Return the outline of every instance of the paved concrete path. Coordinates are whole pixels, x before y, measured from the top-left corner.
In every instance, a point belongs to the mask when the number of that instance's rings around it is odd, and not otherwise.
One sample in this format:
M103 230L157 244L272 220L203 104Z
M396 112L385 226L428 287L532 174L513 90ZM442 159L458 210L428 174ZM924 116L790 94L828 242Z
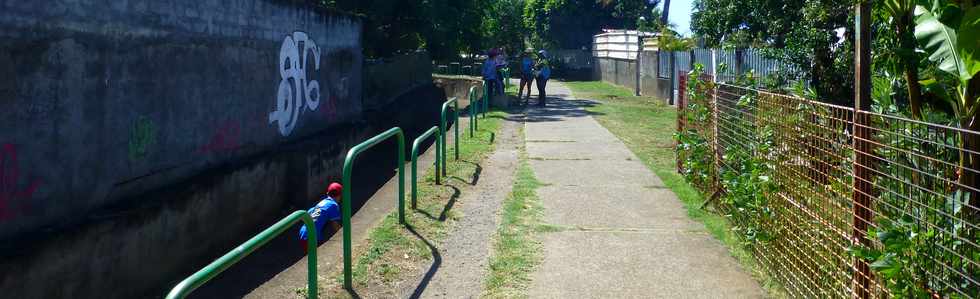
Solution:
M723 245L712 237L701 224L690 220L678 199L625 145L590 116L582 107L593 102L571 99L569 90L554 80L548 84L549 101L547 108L532 108L527 111L526 144L531 165L539 180L548 185L537 190L545 208L544 222L565 227L562 231L543 234L544 260L535 272L529 293L531 298L756 298L765 295L757 283L741 268Z

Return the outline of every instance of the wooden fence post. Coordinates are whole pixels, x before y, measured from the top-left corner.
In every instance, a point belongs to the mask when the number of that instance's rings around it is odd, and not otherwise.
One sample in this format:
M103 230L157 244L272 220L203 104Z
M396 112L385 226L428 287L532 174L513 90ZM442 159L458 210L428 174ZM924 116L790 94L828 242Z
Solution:
M687 107L686 93L683 93L679 98L677 104L677 132L682 134L685 130L686 124L686 105ZM676 168L678 173L683 173L683 162L682 157L678 154L676 157ZM685 90L688 79L687 76L681 76L679 84L681 90ZM675 145L675 152L679 153L676 149L680 142L675 138L674 147Z
M855 5L855 90L853 122L853 130L854 134L853 143L854 158L853 165L853 187L852 191L853 219L852 241L857 245L867 245L871 242L867 239L866 233L873 216L871 208L872 200L871 169L872 165L871 146L870 116L866 113L861 113L870 110L871 81L870 74L871 59L870 38L870 2L865 0ZM867 263L862 258L854 257L853 297L865 299L871 297L871 283L873 276Z
M639 30L637 33L637 48L635 60L635 89L634 96L641 96L641 77L642 63L641 58L643 51L643 42L642 37Z

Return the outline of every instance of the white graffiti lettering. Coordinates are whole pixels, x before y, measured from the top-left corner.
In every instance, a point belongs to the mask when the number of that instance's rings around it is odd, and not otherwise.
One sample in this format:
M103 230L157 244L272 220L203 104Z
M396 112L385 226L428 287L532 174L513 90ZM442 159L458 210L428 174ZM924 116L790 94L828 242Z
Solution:
M276 110L269 114L269 124L278 123L279 132L284 136L288 136L296 126L298 118L304 107L314 112L320 105L320 86L318 80L308 80L306 71L309 54L313 56L313 63L314 71L318 71L320 67L320 50L316 43L303 32L295 32L290 36L286 36L281 46L279 58L279 71L281 78L278 87L276 103Z

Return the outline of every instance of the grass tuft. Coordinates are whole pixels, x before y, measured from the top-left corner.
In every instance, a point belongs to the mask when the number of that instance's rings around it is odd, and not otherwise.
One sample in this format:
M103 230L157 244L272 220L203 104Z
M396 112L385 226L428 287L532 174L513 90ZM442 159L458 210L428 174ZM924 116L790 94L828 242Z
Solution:
M504 202L502 219L493 248L494 252L490 260L490 270L485 282L483 297L494 298L504 298L527 297L526 291L529 285L533 268L541 262L542 245L536 237L537 233L557 229L553 227L541 225L541 218L543 214L543 208L536 194L536 189L545 185L537 180L528 162L527 154L522 147L519 164L511 192ZM521 134L523 140L523 130Z

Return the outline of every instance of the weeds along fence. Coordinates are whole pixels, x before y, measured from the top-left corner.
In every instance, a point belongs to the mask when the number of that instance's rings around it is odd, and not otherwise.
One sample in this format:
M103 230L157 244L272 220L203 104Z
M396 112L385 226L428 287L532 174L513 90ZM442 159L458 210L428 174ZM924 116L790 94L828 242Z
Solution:
M968 180L980 174L979 170L960 160L980 158L980 153L962 146L964 140L976 140L980 133L947 126L839 106L732 85L711 83L705 76L700 80L682 80L687 92L678 106L678 170L730 219L735 231L765 269L794 297L820 298L831 297L885 298L902 296L913 298L980 298L980 210L977 203L978 186ZM854 137L859 130L869 133L868 138ZM852 146L857 139L871 148ZM855 201L864 194L871 201Z

